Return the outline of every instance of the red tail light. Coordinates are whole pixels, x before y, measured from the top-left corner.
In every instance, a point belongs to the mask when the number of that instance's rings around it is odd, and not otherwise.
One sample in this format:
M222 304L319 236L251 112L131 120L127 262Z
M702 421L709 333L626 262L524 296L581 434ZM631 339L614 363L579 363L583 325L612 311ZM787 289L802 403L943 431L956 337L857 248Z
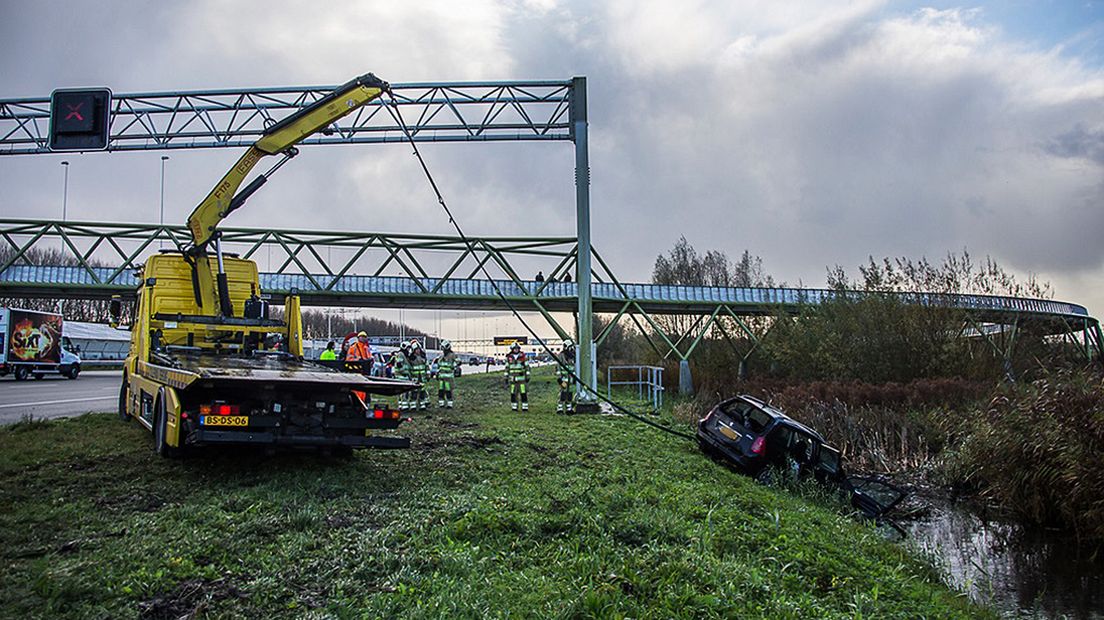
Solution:
M240 405L232 405L221 403L217 403L213 405L213 413L217 415L240 415Z
M377 419L383 419L384 417L384 411L381 409L376 409L374 412L374 418Z
M757 456L761 456L765 454L766 445L764 436L758 436L752 443L751 448L751 452Z

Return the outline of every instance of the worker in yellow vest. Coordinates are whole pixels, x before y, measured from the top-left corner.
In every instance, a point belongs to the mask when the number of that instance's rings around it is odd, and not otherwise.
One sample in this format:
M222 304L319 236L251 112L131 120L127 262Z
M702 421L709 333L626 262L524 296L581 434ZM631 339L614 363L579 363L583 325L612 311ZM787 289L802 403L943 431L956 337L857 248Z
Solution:
M519 410L519 404L521 411L529 411L527 385L530 379L530 370L526 355L521 349L519 344L514 342L506 359L506 375L511 397L511 409L515 411Z
M411 409L426 409L428 405L428 394L425 385L428 380L428 368L426 354L420 342L416 339L412 339L410 343L409 359L410 363L412 379L420 384L420 387L414 391L414 401L411 405Z
M454 405L452 384L455 379L455 375L458 358L451 348L451 343L448 339L441 342L442 351L442 355L437 361L438 395L438 407L445 407L452 409Z

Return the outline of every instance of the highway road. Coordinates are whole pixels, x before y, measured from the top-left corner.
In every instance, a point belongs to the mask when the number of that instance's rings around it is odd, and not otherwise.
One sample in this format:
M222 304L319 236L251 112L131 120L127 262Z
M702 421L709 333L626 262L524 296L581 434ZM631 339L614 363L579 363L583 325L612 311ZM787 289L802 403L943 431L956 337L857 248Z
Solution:
M117 370L83 371L75 381L55 375L48 375L40 380L31 379L17 383L11 375L0 378L0 425L17 422L28 414L37 419L67 417L91 412L116 411L122 371Z
M37 419L69 417L91 412L111 412L116 411L122 371L117 370L83 371L75 381L54 375L47 375L41 380L30 379L22 382L16 382L11 374L0 379L0 425L18 422L27 414ZM473 366L463 365L463 374L482 374L487 368L483 365ZM491 372L504 372L504 366L491 366ZM545 365L536 362L534 366Z

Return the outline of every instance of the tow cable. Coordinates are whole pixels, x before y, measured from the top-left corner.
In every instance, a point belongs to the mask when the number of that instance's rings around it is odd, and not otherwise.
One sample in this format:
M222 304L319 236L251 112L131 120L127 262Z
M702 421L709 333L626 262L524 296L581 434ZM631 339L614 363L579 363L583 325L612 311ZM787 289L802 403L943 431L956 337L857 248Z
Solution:
M689 440L695 441L696 437L683 431L650 420L601 394L596 390L591 390L571 368L562 362L536 333L530 325L526 322L489 273L485 263L479 263L479 269L491 284L497 296L507 307L516 320L520 322L528 333L555 362L563 370L584 390L591 393L599 400L606 403L623 415L668 434ZM467 237L453 215L402 117L394 94L388 89L390 100L389 111L402 130L405 137L413 149L413 154L417 159L441 207L469 252L475 255L476 247Z

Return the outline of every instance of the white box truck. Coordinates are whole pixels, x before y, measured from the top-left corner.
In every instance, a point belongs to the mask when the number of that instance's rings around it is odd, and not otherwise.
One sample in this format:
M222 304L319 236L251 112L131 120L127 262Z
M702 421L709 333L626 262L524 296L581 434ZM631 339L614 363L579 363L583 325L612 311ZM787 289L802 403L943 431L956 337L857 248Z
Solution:
M40 379L47 374L60 374L71 379L76 379L80 371L79 348L73 347L63 335L63 318L60 314L12 308L0 308L0 377L12 373L16 380L24 380L31 376Z

